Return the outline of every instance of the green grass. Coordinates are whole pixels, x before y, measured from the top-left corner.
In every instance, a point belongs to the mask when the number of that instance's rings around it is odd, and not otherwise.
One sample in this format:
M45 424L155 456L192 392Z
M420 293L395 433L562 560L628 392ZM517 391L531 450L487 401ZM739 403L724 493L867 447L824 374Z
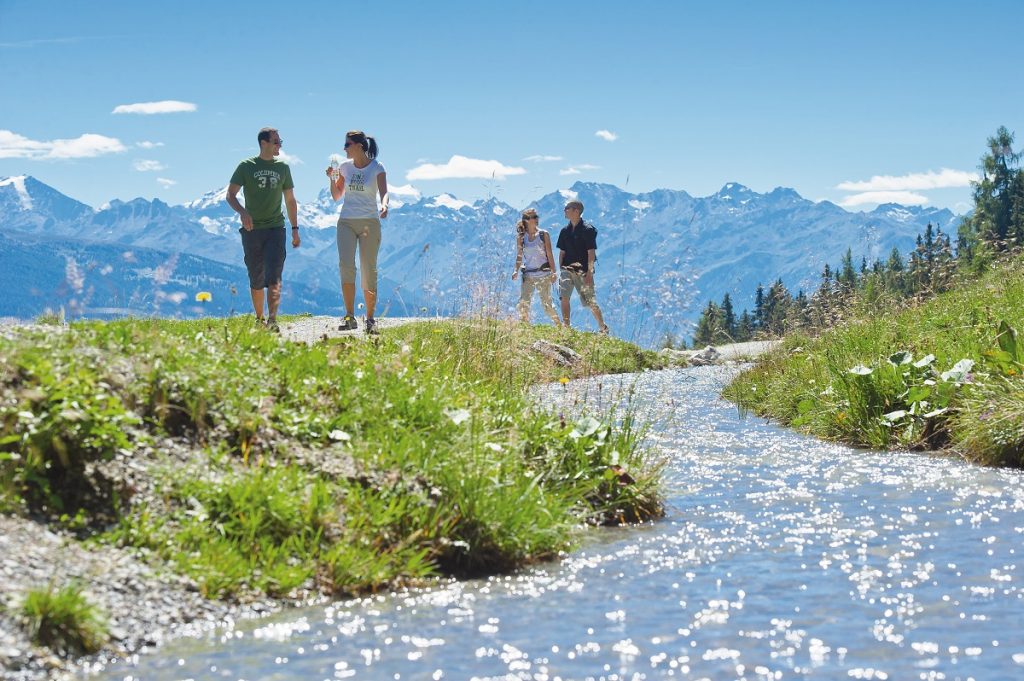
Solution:
M78 586L70 585L56 591L51 588L28 591L21 608L21 613L27 632L34 643L50 647L54 651L66 656L88 654L99 651L108 639L105 620L96 608L90 604Z
M1015 329L1024 329L1024 263L1008 261L977 280L964 282L956 289L907 310L877 310L814 338L790 335L777 350L762 357L754 367L738 376L724 394L744 408L818 436L870 447L948 448L982 464L1024 466L1024 433L1019 415L1024 413L1024 383L1021 379L1024 342L1018 347Z
M642 433L629 414L594 414L574 423L536 406L528 391L538 381L657 367L657 356L624 342L591 334L485 320L434 322L387 329L376 342L341 337L306 347L254 328L247 317L183 322L139 320L75 324L63 333L29 333L16 342L0 341L0 503L6 512L32 511L71 521L81 532L116 517L116 526L98 539L145 548L197 582L209 597L290 596L305 592L354 593L438 575L468 576L495 573L556 555L574 544L583 526L645 520L661 514L657 465L639 445ZM90 464L115 455L135 456L139 446L163 437L175 437L195 448L193 462L153 467L159 502L132 502L132 490L99 486L86 474ZM584 359L570 371L528 350L542 336L574 348ZM352 470L342 475L300 453L315 454Z

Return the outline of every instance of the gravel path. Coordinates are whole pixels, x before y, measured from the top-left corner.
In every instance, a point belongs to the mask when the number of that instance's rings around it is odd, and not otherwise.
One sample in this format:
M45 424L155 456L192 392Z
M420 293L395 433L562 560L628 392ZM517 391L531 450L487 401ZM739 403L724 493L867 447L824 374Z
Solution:
M358 320L359 328L355 330L339 330L340 318L325 316L313 316L290 321L281 324L281 335L284 339L295 342L301 342L310 345L320 340L331 338L346 337L367 338L364 327L365 323L363 319ZM436 321L434 317L379 317L377 321L378 329L384 329L391 328L413 322Z
M765 352L777 346L781 342L777 340L769 340L767 341L755 341L715 346L715 348L722 356L724 360L752 359Z

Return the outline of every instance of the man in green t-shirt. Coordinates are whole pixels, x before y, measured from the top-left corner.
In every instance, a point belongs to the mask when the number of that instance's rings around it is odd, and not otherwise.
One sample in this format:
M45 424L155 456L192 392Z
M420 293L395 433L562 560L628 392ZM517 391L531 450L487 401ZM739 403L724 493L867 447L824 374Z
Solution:
M263 322L264 298L267 302L266 326L272 330L277 330L277 313L280 302L283 270L286 253L284 219L281 208L283 198L291 225L293 249L299 247L301 242L297 222L297 205L293 191L294 186L289 166L275 157L279 155L282 141L277 129L266 127L258 132L259 155L242 161L235 170L228 185L226 202L241 216L241 235L245 262L249 276L251 297L257 320ZM236 194L244 189L244 208Z

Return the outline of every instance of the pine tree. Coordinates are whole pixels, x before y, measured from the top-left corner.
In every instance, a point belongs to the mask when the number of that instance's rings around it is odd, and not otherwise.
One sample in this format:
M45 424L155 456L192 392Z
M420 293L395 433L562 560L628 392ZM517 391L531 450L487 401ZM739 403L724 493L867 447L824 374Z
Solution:
M738 321L738 327L736 335L736 342L745 342L753 339L755 332L755 321L752 315L744 308Z
M759 330L764 328L765 324L765 294L763 285L759 283L755 293L755 301L754 318L755 328Z
M841 269L840 273L837 277L837 281L845 292L849 292L854 290L856 283L856 274L853 263L852 256L852 249L848 248L841 262Z
M709 345L714 345L721 329L721 309L713 301L709 301L698 322L693 341L693 347L701 347Z
M961 223L958 235L958 253L968 256L971 261L986 257L987 253L1005 250L1024 228L1024 214L1014 209L1020 202L1021 170L1017 167L1022 155L1012 150L1014 136L1002 125L993 137L988 138L988 152L982 157L979 169L982 175L980 181L972 182L974 203L974 213Z
M725 293L720 307L722 316L722 327L721 331L722 337L719 342L729 343L733 342L737 333L737 321L729 293Z
M780 278L769 289L765 302L765 323L763 329L772 336L781 336L786 331L786 321L789 315L792 304L792 297Z

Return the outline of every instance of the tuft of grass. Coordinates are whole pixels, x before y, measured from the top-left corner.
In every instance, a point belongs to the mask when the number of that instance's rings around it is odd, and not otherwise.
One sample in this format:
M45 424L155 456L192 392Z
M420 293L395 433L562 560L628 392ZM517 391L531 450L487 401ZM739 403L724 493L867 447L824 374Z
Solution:
M1018 344L1016 329L1024 329L1024 264L1009 260L977 280L962 282L959 287L912 308L855 319L815 338L794 334L731 382L723 394L741 407L817 436L869 447L951 448L980 463L1020 466L1024 435L1015 424L1020 422L1024 343Z
M950 428L953 433L954 445L972 460L994 465L1024 468L1024 382L1018 377L998 377L972 387L960 401L960 409L952 416Z
M105 619L94 605L90 605L78 585L69 585L55 591L51 588L28 591L21 607L21 614L28 634L35 644L47 646L59 654L66 656L96 653L100 650L109 638Z

